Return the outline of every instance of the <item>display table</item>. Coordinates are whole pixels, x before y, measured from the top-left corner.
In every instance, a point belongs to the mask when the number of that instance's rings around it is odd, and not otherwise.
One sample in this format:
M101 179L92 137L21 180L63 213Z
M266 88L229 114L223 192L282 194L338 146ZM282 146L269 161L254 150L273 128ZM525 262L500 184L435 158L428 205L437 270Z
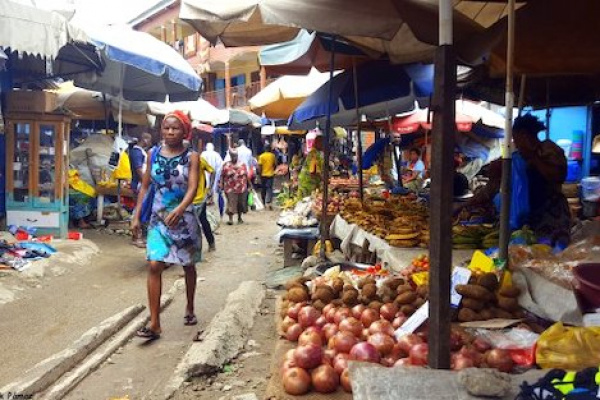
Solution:
M127 188L120 188L120 190L116 187L103 187L100 186L96 187L97 199L97 223L101 225L103 220L104 202L104 196L117 196L134 198L136 196L131 189Z
M330 229L330 235L341 240L341 250L347 257L351 252L352 246L362 247L366 240L369 244L369 251L376 254L379 259L393 270L398 271L408 266L415 257L424 253L428 253L428 249L421 248L417 247L413 248L401 248L390 246L388 242L378 237L367 232L355 224L350 224L339 215L337 215L332 222ZM473 254L473 250L453 250L452 255L453 264L457 265L470 260Z

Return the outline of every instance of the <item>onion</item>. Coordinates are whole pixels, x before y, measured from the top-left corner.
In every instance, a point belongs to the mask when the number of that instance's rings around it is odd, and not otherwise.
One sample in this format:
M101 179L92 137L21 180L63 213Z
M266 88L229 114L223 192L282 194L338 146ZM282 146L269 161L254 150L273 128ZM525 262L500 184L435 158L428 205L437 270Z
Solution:
M287 316L296 320L298 319L298 315L300 310L304 305L301 303L297 303L288 308Z
M348 317L340 322L339 325L339 330L341 331L345 331L350 332L357 337L361 335L363 330L363 326L361 322L355 318L353 317Z
M328 323L323 326L322 331L325 340L329 341L331 337L337 333L338 331L338 326L333 323Z
M483 360L483 355L474 348L466 345L460 349L459 354L460 354L469 358L473 361L475 367L479 367L481 364Z
M367 328L369 328L372 323L380 319L380 317L377 311L373 309L369 308L368 308L363 311L363 312L360 319L363 325Z
M411 348L409 352L409 357L412 365L423 366L427 365L428 361L428 345L425 343L420 343L415 345Z
M316 392L323 393L331 393L337 390L340 383L339 376L331 366L327 365L322 365L312 371L311 375L312 383Z
M395 331L394 330L391 323L389 321L385 320L379 320L372 323L369 328L369 331L371 335L375 333L380 332L385 334L389 336L394 336Z
M392 327L395 329L397 329L399 328L406 322L407 318L406 316L397 316L393 319L392 323Z
M284 373L283 378L283 384L285 392L292 395L301 395L305 394L309 391L311 383L311 377L304 369L300 368L292 368Z
M428 330L423 330L425 331L417 332L416 335L421 338L424 343L427 343L428 341Z
M325 305L323 309L322 310L322 314L325 315L333 308L335 308L335 305L331 303Z
M386 303L381 307L380 312L381 317L389 321L393 321L395 317L398 312L398 309L395 304L391 303Z
M476 350L481 353L484 353L488 351L492 348L491 344L487 341L483 339L478 337L472 343Z
M299 337L303 330L304 329L300 326L301 325L296 323L289 327L287 331L286 332L286 339L293 342L297 341Z
M398 360L399 359L390 355L381 359L381 365L382 365L386 367L393 367Z
M360 339L363 341L369 340L368 339L370 335L369 330L370 329L364 328L361 334Z
M323 350L320 346L313 344L307 344L309 345L300 346L296 349L295 354L295 362L299 367L307 369L311 369L316 367L321 364L323 354Z
M334 317L334 322L339 325L341 321L349 317L352 313L350 309L346 307L344 307L337 310Z
M339 374L341 374L344 370L348 368L349 356L349 354L345 353L339 353L334 357L333 364L334 370Z
M401 337L399 338L397 342L400 349L402 351L407 355L409 354L411 348L417 344L423 343L423 341L420 337L415 334L408 334Z
M459 354L454 354L452 358L452 369L457 371L463 369L476 367L475 366L474 360L469 357L465 355L458 353Z
M462 348L463 344L462 342L462 338L459 334L454 331L451 331L450 336L450 350L453 351L457 351Z
M394 365L394 367L412 367L413 365L411 363L409 358L400 358Z
M336 322L335 321L335 315L337 311L338 310L334 307L333 307L326 312L328 313L324 313L326 317L327 322L332 323Z
M289 327L295 324L297 321L292 318L288 316L286 316L283 320L281 326L283 333L286 333Z
M326 364L332 366L333 368L333 362L336 355L336 354L335 350L331 349L326 349L328 350L323 351L322 364Z
M358 340L352 333L344 331L340 331L331 338L329 342L332 342L333 348L336 352L341 353L349 353L354 346L358 343Z
M298 321L300 325L304 328L315 325L316 322L320 315L320 312L315 308L311 306L306 306L301 308L298 314Z
M361 319L362 314L366 308L366 306L362 304L358 304L351 309L352 315L355 318L359 320Z
M368 339L368 343L372 344L378 351L381 356L385 356L391 353L394 347L395 343L392 337L385 334L381 332L378 332L371 335Z
M319 346L320 348L323 344L322 339L320 332L316 332L316 330L309 330L307 329L299 336L298 341L299 346L303 346L309 344L314 344Z
M341 374L340 380L342 388L348 393L352 393L351 381L350 380L349 374L349 370L346 368Z
M322 315L316 320L315 325L317 327L322 328L327 322L327 321L324 315Z
M408 352L403 350L400 345L399 343L395 343L391 353L389 354L392 356L396 358L397 359L408 357Z
M295 354L294 356L295 350L295 348L289 350L285 353L284 360L294 360L295 358Z
M362 361L366 362L379 363L380 359L379 353L375 347L371 344L367 342L362 342L357 344L351 349L350 354L350 360Z
M513 369L514 364L509 352L503 349L492 349L487 353L486 358L486 363L492 368L497 369L502 372L509 372Z
M294 360L287 359L286 361L285 359L282 365L282 372L284 373L290 369L294 368L298 367L297 366Z

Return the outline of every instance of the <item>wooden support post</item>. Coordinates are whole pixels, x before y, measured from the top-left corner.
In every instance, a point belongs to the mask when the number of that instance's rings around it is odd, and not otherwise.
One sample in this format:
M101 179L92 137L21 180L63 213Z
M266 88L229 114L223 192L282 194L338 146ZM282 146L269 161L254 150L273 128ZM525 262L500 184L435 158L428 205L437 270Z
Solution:
M453 151L454 147L456 68L454 50L451 44L439 46L436 52L435 59L434 98L432 107L434 111L432 141L432 158L431 172L432 176L430 202L430 258L431 262L430 277L429 359L429 364L432 368L445 369L450 368L450 288L452 253L452 211L453 189Z
M260 69L260 90L263 90L266 86L267 77L266 70L264 66L261 66Z
M167 31L165 26L163 25L161 25L160 30L160 38L162 42L167 43Z
M225 98L226 108L231 108L231 85L230 66L229 61L225 61Z

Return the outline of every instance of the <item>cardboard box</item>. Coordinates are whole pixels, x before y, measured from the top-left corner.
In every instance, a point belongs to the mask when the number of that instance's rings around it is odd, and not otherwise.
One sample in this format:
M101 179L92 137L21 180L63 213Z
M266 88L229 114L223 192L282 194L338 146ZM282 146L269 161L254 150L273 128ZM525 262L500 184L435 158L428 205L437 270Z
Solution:
M12 91L7 94L7 110L10 112L26 112L41 113L54 111L57 107L57 95L54 93L43 91L37 91L15 90L17 91Z

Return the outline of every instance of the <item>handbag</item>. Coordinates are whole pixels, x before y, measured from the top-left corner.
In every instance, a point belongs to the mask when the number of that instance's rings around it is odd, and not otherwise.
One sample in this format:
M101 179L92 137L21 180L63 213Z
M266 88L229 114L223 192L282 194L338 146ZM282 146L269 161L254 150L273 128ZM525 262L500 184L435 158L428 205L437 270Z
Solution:
M156 190L154 182L151 182L148 191L145 196L143 200L140 215L140 222L145 224L149 222L152 212L152 208ZM150 174L151 172L152 166L156 160L157 155L162 148L158 147L152 153L150 165Z

